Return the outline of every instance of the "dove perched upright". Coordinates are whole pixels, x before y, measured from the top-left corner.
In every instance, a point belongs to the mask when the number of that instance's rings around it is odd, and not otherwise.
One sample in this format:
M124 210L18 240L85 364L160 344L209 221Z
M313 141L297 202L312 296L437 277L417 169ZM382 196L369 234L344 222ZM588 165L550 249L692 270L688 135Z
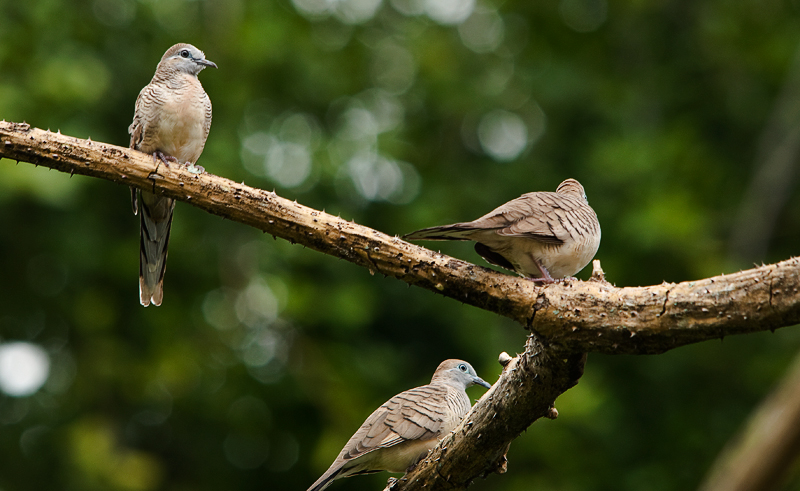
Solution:
M516 272L535 281L550 283L557 279L574 275L586 266L596 254L601 238L599 221L594 211L589 205L582 185L576 179L567 179L560 184L555 192L534 192L525 194L501 206L473 221L422 229L405 235L403 239L426 240L475 240L475 251L490 263Z
M204 53L192 45L180 43L169 48L163 56L150 83L141 90L136 101L134 119L128 130L131 136L130 147L153 156L167 166L169 161L187 165L192 172L202 172L202 168L193 166L202 153L210 128L212 117L212 105L197 76L205 67L217 67L215 63L205 59ZM163 280L165 271L169 238L175 203L174 199L131 188L134 214L140 214L140 266L139 279L140 301L143 306L161 305L163 297Z
M472 406L465 389L476 384L489 388L490 384L481 379L470 364L462 360L450 359L441 363L434 373L430 384L405 391L393 397L373 412L345 445L336 459L326 472L310 487L307 491L321 491L330 485L333 480L345 477L382 471L404 472L421 460L438 441L457 426Z

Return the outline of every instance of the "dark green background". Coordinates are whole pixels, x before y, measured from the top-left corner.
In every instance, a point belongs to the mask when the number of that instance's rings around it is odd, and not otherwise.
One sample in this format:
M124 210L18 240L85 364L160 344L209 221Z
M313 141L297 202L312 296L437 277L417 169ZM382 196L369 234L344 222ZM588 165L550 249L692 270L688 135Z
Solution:
M126 146L137 92L149 81L163 52L176 41L193 43L220 66L199 76L215 107L211 132L200 162L207 170L396 235L432 225L472 219L527 191L552 190L567 176L580 179L601 221L603 238L598 255L610 281L621 287L691 280L785 259L800 252L800 194L797 189L794 107L800 100L794 65L800 39L800 3L767 0L684 2L641 0L480 1L468 25L443 25L422 12L423 0L385 0L358 19L347 15L356 0L342 1L336 11L310 14L289 1L98 0L0 1L0 118ZM400 390L426 383L439 361L452 357L467 358L487 381L497 380L497 354L522 350L526 332L505 319L271 237L181 204L176 207L163 307L143 309L137 302L138 219L131 214L128 188L5 160L0 163L0 340L36 342L51 355L51 377L39 392L23 399L0 395L0 490L303 490L325 470L346 440L374 408ZM660 356L590 356L583 380L558 400L559 420L537 422L511 446L509 473L475 483L475 490L683 490L695 488L724 444L783 373L800 343L796 328L688 346ZM483 151L477 133L488 113L524 122L529 140L523 152L509 161L497 161ZM767 191L742 204L769 150L787 144L790 167L766 173ZM381 490L387 474L337 481L331 489ZM484 265L468 244L427 244L446 253ZM311 161L307 179L292 178L296 163ZM776 204L760 215L748 216L775 198Z

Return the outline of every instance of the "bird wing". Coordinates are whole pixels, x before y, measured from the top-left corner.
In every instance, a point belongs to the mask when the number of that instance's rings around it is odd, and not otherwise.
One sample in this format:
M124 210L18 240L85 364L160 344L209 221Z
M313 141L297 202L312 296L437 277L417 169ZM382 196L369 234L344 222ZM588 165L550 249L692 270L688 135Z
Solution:
M141 148L143 143L148 144L144 141L153 137L148 135L148 128L152 125L157 125L159 119L160 113L159 107L162 106L167 97L161 84L151 82L141 90L137 98L135 105L134 119L128 129L129 134L131 135L130 148L150 153L156 149ZM206 128L206 136L208 132L208 128ZM206 125L210 127L210 122Z
M128 129L131 138L129 147L138 150L144 136L145 124L143 116L143 107L147 104L145 100L149 91L151 86L147 85L141 90L137 97L135 105L134 117L132 122Z
M531 238L550 243L561 244L563 241L549 223L548 210L540 195L555 195L555 193L535 192L526 194L502 205L476 220L426 228L404 235L403 239L446 240L480 240L476 233L493 231L497 234L502 236Z
M207 140L210 130L212 119L212 107L210 99L206 92L202 90L203 96L203 102L205 115L204 128L204 142Z
M499 207L474 221L458 224L462 227L470 227L476 230L494 230L497 235L511 237L531 238L542 242L554 244L562 244L568 234L559 219L557 209L563 202L572 200L551 192L533 192L521 196ZM569 202L568 207L573 206Z
M447 403L446 399L447 389L439 385L427 385L405 391L395 396L373 412L345 446L340 456L340 460L351 460L374 450L393 446L408 440L427 440L437 437L444 420L444 413Z

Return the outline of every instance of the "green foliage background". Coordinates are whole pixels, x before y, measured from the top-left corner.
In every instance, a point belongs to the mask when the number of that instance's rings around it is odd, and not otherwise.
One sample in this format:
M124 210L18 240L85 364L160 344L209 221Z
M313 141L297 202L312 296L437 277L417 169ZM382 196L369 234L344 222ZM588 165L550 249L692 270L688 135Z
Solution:
M774 179L791 190L770 218L776 227L758 235L759 252L737 249L730 240L736 230L751 228L740 209L759 162L759 142L770 142L771 115L799 100L791 75L800 37L800 5L789 1L706 2L573 0L478 0L473 16L463 24L440 23L424 0L257 1L167 0L0 0L0 118L125 146L135 100L166 48L179 41L195 44L220 66L199 76L214 105L214 122L200 164L213 173L251 184L392 234L473 218L524 192L553 189L568 176L581 180L604 228L599 257L610 281L619 286L690 280L784 259L800 253L800 197L796 166ZM128 188L4 160L0 164L0 341L27 340L48 350L52 371L43 389L28 397L0 396L0 490L304 490L326 467L372 409L400 390L426 383L439 361L451 357L467 358L489 382L498 375L497 353L521 351L526 332L505 319L401 283L180 204L175 213L163 307L143 309L137 302L138 219L131 214ZM583 380L558 400L559 420L537 422L511 446L509 472L475 483L473 490L682 490L695 488L724 444L783 373L800 344L800 333L792 328L678 349L660 356L590 356ZM331 489L382 490L387 474L338 481ZM468 244L431 244L446 253L484 265ZM522 121L524 147L492 157L491 141L513 147Z

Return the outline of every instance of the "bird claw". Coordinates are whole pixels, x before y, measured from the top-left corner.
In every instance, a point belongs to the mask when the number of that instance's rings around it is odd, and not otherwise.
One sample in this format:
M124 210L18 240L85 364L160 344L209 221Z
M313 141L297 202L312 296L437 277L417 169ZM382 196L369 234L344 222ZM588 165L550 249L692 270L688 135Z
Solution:
M559 279L557 280L550 277L526 277L527 280L537 283L548 284L552 284L563 280Z
M154 162L160 161L163 162L166 167L169 167L169 162L179 163L177 158L172 156L166 155L159 151L155 151L153 155Z
M540 259L533 258L534 263L539 271L541 275L540 277L528 277L528 279L536 283L548 284L552 284L560 280L554 280L545 266L541 263Z

